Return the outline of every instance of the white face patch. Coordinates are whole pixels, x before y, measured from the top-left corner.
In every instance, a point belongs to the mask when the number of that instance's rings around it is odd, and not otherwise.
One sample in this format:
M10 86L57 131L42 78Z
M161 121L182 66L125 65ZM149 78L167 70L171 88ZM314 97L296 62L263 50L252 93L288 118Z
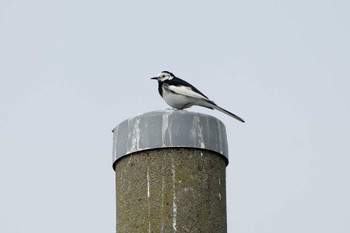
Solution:
M171 74L166 73L161 73L157 75L158 80L161 81L170 80L174 78L170 75Z

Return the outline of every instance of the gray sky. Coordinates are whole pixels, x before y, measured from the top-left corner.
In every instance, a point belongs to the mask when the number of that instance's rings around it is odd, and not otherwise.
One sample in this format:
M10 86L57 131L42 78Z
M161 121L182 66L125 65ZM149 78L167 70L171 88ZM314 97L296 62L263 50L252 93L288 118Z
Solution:
M114 173L111 166L112 136L111 129L122 121L139 113L168 108L157 93L157 83L148 79L163 70L168 70L191 83L218 104L244 118L247 123L243 124L219 112L196 107L190 110L213 115L223 121L227 128L231 163L227 166L228 228L231 233L310 233L348 233L350 229L349 141L350 137L350 88L349 54L350 28L349 1L319 0L272 1L156 1L130 2L112 1L86 1L0 0L0 7L0 199L0 233L115 232L115 208Z

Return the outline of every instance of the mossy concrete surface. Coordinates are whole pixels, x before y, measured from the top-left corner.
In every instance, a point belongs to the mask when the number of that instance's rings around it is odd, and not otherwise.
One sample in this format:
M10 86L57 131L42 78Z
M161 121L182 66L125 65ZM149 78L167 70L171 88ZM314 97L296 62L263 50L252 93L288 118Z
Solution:
M117 233L178 232L227 233L226 215L226 184L225 177L226 161L217 153L205 150L188 148L164 148L139 152L126 156L118 161L115 168L116 172Z

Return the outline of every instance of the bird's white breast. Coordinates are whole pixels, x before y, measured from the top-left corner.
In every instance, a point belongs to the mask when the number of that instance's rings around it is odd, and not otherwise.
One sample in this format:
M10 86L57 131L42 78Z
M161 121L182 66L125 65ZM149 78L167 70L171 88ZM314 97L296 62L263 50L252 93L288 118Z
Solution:
M163 98L166 103L170 106L177 109L182 109L187 108L192 106L191 101L192 100L188 97L183 95L173 93L163 86L162 88L163 90Z

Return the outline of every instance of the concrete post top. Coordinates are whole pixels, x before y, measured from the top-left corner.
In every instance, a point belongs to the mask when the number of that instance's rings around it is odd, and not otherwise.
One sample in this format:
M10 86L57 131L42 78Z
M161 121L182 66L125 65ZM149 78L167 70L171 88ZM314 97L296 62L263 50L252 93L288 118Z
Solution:
M138 115L122 122L113 129L113 169L118 159L135 152L152 149L167 148L177 148L181 147L203 149L216 152L224 157L228 164L228 150L226 132L225 126L221 121L214 117L209 115L181 110L166 110L162 111L153 111Z

